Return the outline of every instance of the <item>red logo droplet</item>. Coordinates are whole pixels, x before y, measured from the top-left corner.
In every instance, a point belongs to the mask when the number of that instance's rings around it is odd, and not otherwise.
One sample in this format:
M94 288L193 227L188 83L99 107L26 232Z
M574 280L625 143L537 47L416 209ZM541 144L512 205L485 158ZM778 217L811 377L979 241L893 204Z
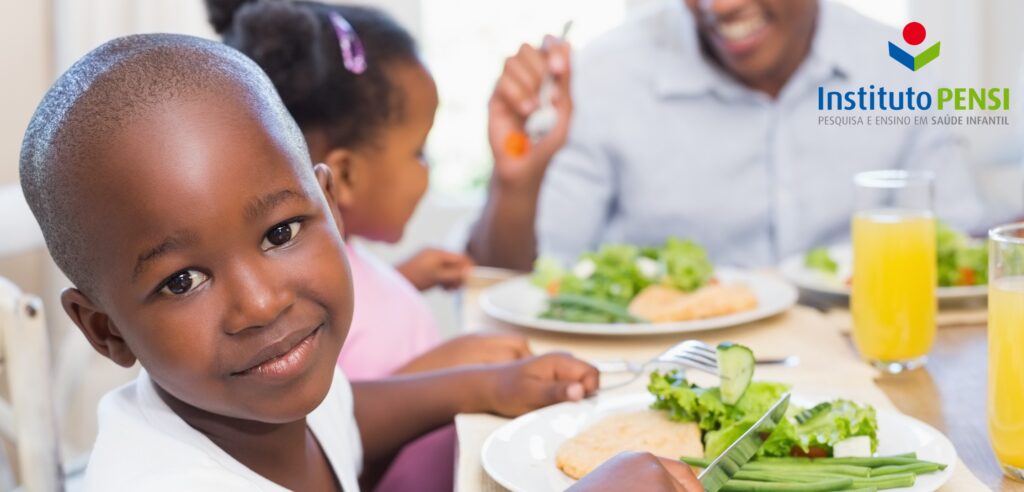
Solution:
M904 40L911 45L917 45L924 41L926 34L925 26L917 22L909 22L904 28L902 32Z

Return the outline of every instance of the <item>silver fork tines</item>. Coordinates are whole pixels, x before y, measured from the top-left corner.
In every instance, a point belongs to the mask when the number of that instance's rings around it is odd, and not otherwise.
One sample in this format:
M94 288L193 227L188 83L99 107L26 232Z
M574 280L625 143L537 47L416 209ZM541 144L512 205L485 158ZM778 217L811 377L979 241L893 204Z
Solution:
M686 340L673 346L658 356L642 364L633 364L628 366L628 372L632 372L632 376L624 381L601 387L600 391L614 389L626 386L640 378L651 364L672 364L701 371L709 374L718 376L718 370L717 353L714 348L698 340ZM606 372L624 372L611 370Z

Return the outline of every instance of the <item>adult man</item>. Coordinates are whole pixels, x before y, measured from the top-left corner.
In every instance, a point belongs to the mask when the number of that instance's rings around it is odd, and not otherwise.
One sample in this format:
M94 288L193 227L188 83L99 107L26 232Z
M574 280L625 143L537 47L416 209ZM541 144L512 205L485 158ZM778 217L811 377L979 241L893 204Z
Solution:
M765 265L813 246L841 240L848 236L850 214L855 210L853 175L860 171L888 168L927 169L936 172L937 216L958 226L970 227L982 218L982 207L955 140L946 127L907 125L825 125L819 117L933 114L938 112L832 111L819 110L819 92L914 88L914 92L933 89L927 70L911 71L887 57L887 40L898 41L900 34L843 6L814 0L685 0L671 0L624 24L580 53L573 68L574 113L568 141L547 170L539 197L535 234L526 228L504 234L521 238L518 244L507 243L489 261L503 266L529 268L523 251L538 251L569 262L580 252L610 241L657 245L669 236L689 237L706 246L715 262L740 265Z

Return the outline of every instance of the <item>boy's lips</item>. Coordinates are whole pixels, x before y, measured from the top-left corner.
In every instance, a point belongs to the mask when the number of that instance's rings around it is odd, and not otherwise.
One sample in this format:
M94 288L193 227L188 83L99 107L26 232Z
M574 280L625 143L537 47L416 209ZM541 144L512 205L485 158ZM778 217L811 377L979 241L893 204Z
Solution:
M247 368L231 374L237 376L286 377L300 371L308 360L317 337L324 325L322 323L310 329L296 331L263 349L242 366Z

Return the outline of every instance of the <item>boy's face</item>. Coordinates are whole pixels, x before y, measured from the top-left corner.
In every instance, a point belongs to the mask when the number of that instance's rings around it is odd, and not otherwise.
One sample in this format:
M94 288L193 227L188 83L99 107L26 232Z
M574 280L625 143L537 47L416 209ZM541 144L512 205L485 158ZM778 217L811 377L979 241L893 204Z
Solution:
M304 150L290 143L283 125L259 114L240 98L219 96L187 101L172 101L148 113L103 144L101 169L80 185L86 195L83 225L97 263L94 299L73 291L65 295L64 307L99 350L123 365L137 358L165 393L194 407L222 416L277 424L301 419L321 402L331 384L335 362L351 321L352 290L340 236Z

